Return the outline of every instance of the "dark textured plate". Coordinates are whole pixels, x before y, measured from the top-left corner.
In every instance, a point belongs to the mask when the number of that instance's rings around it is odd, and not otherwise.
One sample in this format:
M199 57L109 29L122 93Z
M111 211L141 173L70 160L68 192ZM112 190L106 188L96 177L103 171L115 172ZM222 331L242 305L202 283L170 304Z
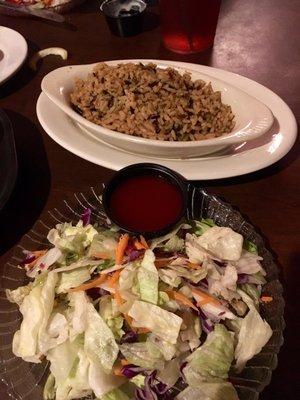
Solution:
M0 211L7 201L14 187L17 175L17 161L13 131L11 124L5 112L0 109Z
M105 221L106 217L103 211L101 198L103 187L99 186L84 193L74 194L73 198L65 200L61 205L49 212L45 219L37 221L32 230L24 236L15 249L14 257L2 268L0 287L0 377L7 386L7 393L15 400L41 400L44 380L47 375L47 363L30 364L14 356L11 350L12 339L15 331L20 328L21 316L16 305L8 302L5 295L5 288L16 288L27 283L28 279L24 273L24 269L17 266L23 257L22 251L26 249L35 250L44 248L48 245L46 237L49 230L58 223L69 221L77 222L84 209L88 207L92 208L92 223ZM273 369L277 366L277 354L283 342L283 336L284 322L283 318L284 302L282 295L282 287L278 279L278 269L274 262L271 254L266 248L263 240L253 227L242 217L240 213L227 204L203 190L195 189L192 195L192 200L191 218L213 218L217 224L230 227L243 235L245 239L252 241L257 245L260 254L263 258L263 265L267 273L267 283L264 287L264 293L273 296L274 300L262 306L261 313L271 326L273 330L273 336L259 354L249 361L242 373L238 375L231 374L230 379L235 386L239 394L240 400L257 400L260 393L270 381Z

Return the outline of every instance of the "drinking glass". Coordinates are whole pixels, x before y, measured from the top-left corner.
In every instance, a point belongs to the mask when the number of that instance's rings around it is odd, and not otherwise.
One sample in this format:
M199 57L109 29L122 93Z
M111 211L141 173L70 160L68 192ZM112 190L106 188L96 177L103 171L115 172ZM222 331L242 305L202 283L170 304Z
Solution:
M214 39L216 30L221 0L160 0L160 10L162 33L163 40L165 47L175 52L186 54L193 53L205 50L213 46Z

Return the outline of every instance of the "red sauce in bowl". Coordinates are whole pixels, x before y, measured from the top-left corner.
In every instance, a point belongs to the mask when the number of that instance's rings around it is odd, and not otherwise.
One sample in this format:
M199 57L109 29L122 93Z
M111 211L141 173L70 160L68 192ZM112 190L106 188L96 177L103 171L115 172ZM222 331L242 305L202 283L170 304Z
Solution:
M149 232L158 231L178 221L182 214L184 205L184 200L182 191L179 186L165 178L158 176L144 174L125 178L115 186L110 195L108 204L111 216L115 223L121 227L128 230L138 232Z

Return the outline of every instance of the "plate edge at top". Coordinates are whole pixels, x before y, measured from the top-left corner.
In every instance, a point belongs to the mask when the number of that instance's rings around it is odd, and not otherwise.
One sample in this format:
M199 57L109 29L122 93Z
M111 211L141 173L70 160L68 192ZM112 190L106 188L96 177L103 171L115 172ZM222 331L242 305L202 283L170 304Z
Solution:
M27 58L28 54L28 45L26 40L24 36L19 32L18 31L8 27L0 25L0 32L2 27L4 30L8 30L17 36L22 42L24 46L25 51L24 54L20 60L18 67L12 71L1 80L1 76L0 79L0 86L5 83L13 76L19 71L24 64Z

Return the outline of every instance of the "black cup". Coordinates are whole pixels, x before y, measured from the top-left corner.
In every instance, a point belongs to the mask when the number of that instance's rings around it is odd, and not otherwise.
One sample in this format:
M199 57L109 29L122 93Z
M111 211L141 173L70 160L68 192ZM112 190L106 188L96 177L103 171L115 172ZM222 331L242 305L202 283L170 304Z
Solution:
M161 165L149 163L141 163L137 164L134 164L124 168L117 172L110 181L106 184L102 198L102 203L107 216L110 220L122 230L134 235L141 234L147 238L158 237L164 235L170 231L184 218L189 217L190 192L193 187L187 180L176 172L168 168ZM177 218L169 224L159 230L147 232L135 231L121 224L113 215L110 208L110 202L111 196L117 186L123 182L131 178L132 177L143 176L148 175L162 178L166 180L176 187L181 194L182 200L182 206L181 211Z
M143 20L144 12L146 8L146 3L142 0L105 0L101 5L100 9L104 14L110 30L113 35L124 37L133 36L138 34L142 32L143 26Z

